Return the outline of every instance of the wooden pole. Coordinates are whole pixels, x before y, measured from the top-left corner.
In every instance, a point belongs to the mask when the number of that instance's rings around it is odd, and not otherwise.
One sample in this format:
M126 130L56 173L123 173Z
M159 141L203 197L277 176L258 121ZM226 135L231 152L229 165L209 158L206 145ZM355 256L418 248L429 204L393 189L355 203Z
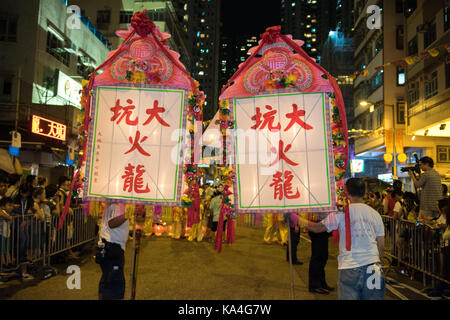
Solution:
M137 230L136 227L137 214L137 210L134 210L134 216L133 239L133 249L132 260L131 275L130 277L131 281L130 300L135 300L136 294L137 271L138 269L138 260L140 248L140 241L142 233L141 229Z
M289 255L288 253L289 259L290 270L291 290L291 296L292 300L295 300L294 283L294 278L292 260L292 244L291 237L290 218L290 212L288 215L288 247Z

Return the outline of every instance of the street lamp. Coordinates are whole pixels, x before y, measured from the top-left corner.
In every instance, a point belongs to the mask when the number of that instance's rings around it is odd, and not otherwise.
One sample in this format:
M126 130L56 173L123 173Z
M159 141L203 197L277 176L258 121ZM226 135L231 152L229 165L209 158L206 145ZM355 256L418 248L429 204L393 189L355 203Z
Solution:
M393 130L393 152L394 156L393 173L393 179L397 178L397 166L396 161L397 163L396 143L395 141L396 137L396 123L395 110L395 106L393 103L392 105L388 104L384 104L384 106L391 107L392 107L392 118L393 124L392 122ZM365 107L370 106L371 110L373 110L374 104L368 101L364 100L360 101L360 106Z

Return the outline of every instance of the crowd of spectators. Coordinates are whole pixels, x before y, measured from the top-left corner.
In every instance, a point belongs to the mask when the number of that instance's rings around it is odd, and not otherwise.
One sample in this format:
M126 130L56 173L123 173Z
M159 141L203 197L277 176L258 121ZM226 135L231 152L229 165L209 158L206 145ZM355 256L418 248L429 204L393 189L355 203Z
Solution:
M51 236L56 234L56 226L51 227L51 222L56 220L62 213L71 185L71 181L68 177L60 176L58 184L48 184L47 177L38 177L34 175L0 174L0 250L2 271L20 269L23 279L32 279L31 275L26 272L26 266L42 256L43 241L49 246ZM72 258L78 258L78 254L69 249L65 254ZM67 214L73 214L72 207ZM12 253L13 242L16 247Z
M433 232L435 236L431 237L441 247L439 260L441 260L440 273L445 280L450 281L450 265L449 260L450 254L448 245L450 238L450 201L447 185L441 183L440 176L434 168L433 160L429 157L425 157L420 160L420 166L423 173L417 177L410 173L417 192L404 192L402 183L398 180L394 181L392 188L384 193L380 192L371 192L366 195L366 203L383 215L391 217L393 221L401 221L405 223L395 225L395 230L391 230L393 224L386 224L386 231L389 233L395 233L396 244L400 261L408 262L408 253L414 244L410 242L412 235L413 226L427 226ZM433 296L440 296L449 288L444 283L438 281L438 286L428 293ZM402 272L407 272L407 270L402 270Z

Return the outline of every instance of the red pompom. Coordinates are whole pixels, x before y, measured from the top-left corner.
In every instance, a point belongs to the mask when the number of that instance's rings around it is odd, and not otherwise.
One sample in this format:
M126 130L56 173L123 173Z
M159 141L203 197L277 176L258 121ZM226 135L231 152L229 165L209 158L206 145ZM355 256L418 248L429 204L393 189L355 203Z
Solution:
M146 17L146 10L140 12L136 12L135 14L131 19L131 25L135 30L138 35L142 37L146 37L148 34L152 33L156 26L155 25L151 20Z

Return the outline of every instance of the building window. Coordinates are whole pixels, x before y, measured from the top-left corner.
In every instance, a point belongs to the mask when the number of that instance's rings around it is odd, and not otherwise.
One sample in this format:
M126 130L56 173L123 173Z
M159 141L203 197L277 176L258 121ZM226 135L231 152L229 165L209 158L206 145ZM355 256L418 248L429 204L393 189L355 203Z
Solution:
M403 101L397 103L397 124L405 124L406 113L406 109L405 104Z
M77 70L78 74L82 75L85 79L88 79L90 75L94 70L94 67L96 64L95 60L86 55L82 55L84 56L78 56L77 66Z
M383 83L383 78L384 74L383 70L380 70L370 81L370 86L371 92L372 92L379 88Z
M415 55L418 53L418 47L417 34L413 39L408 42L408 56Z
M381 106L379 109L378 107L377 119L377 123L376 125L377 129L383 126L384 109Z
M397 67L397 86L404 86L406 82L406 76L405 69L400 67Z
M446 88L449 88L450 86L450 63L446 63L445 67L446 77Z
M408 17L416 10L417 6L417 0L406 0L405 7L405 16Z
M46 51L67 66L69 66L70 62L70 53L65 50L65 46L64 41L61 36L57 35L49 30L47 33L47 44Z
M396 49L399 50L403 50L404 48L404 27L402 26L397 26L396 29Z
M425 32L424 37L424 48L426 48L430 46L436 39L436 22L434 19L434 21L428 24L428 30Z
M4 79L3 86L2 94L5 95L11 95L12 91L12 83L11 79Z
M445 6L444 11L444 31L447 31L449 29L450 25L450 8L449 6Z
M110 22L110 12L111 14L110 10L101 10L97 11L97 24L109 24Z
M431 78L430 80L425 82L425 99L429 99L434 96L437 95L438 91L438 84L437 71L436 71L432 73Z
M377 40L375 44L375 54L378 54L382 49L383 51L383 36L381 35Z
M403 0L396 0L396 13L403 13Z
M408 104L411 108L412 107L418 104L419 100L419 87L418 83L414 83L410 85L410 89L408 92Z
M450 163L450 146L437 146L437 162L439 162Z
M0 17L0 41L15 42L17 41L17 25L18 19L17 17L2 15Z
M165 8L159 8L161 9L156 9L147 11L147 16L150 20L155 21L164 21L165 19ZM186 22L188 18L189 17L186 17Z
M131 19L133 15L133 11L120 11L120 24L126 24L131 23Z

